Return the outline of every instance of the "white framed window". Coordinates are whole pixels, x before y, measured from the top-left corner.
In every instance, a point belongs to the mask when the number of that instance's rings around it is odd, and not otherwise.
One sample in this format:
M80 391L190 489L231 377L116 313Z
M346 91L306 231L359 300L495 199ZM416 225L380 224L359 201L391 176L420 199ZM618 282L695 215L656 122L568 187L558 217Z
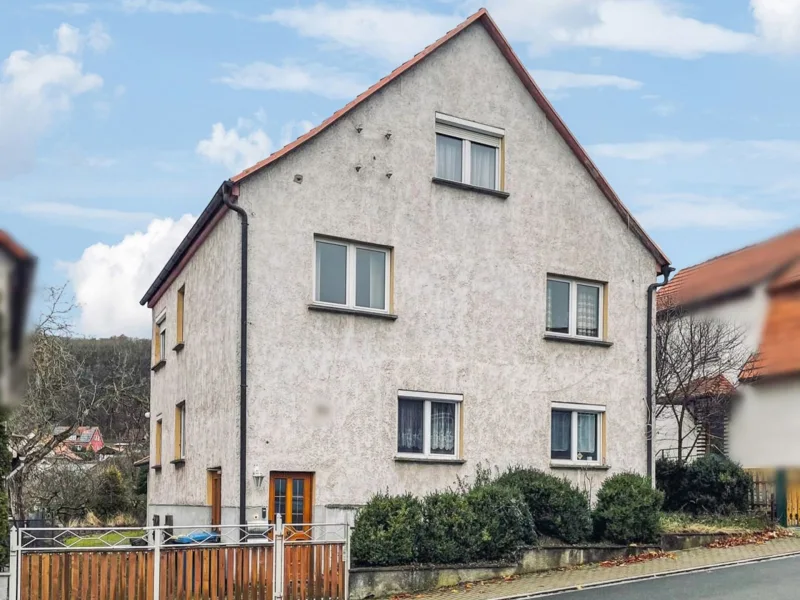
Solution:
M366 311L389 312L391 250L387 248L320 237L315 237L314 302L320 304L347 307Z
M464 396L457 394L444 394L401 390L398 392L397 457L440 459L456 459L459 455L461 405Z
M551 413L551 462L555 464L601 464L604 459L602 455L603 449L605 406L563 403L553 403Z
M504 130L447 115L436 113L436 178L454 181L492 190L501 190L501 144L504 137Z
M592 339L602 339L604 329L603 316L604 284L564 278L548 275L547 285L546 331L550 334Z

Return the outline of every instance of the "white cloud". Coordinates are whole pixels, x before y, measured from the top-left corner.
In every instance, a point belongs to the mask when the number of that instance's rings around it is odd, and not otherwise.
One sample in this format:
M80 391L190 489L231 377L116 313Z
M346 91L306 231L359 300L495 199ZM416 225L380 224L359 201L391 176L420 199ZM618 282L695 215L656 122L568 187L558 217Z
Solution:
M281 146L285 146L307 132L313 129L314 125L311 121L305 120L298 121L291 121L285 124L284 125L281 130L281 138L280 140Z
M78 329L83 334L93 336L107 336L123 334L134 336L150 336L151 312L137 303L148 288L195 221L195 216L185 215L176 221L168 218L152 220L144 232L140 231L126 236L117 244L109 245L98 243L86 249L77 261L60 265L67 271L75 293L76 300L80 307Z
M79 15L87 13L90 9L90 5L86 3L72 2L74 3L48 3L40 4L35 6L36 10L41 10L64 13L74 15Z
M76 54L80 51L83 41L79 29L63 22L55 32L57 42L58 52L62 54Z
M734 53L750 50L756 45L757 39L752 33L735 31L685 15L679 4L668 0L507 0L467 1L471 10L484 3L511 41L526 43L536 53L560 47L584 47L643 52L687 58L694 58L711 53ZM408 59L449 30L466 16L428 12L421 9L386 7L373 3L335 7L321 2L311 6L277 9L259 18L264 21L277 23L295 30L302 36L321 40L361 53L365 53L398 63ZM780 0L752 0L756 2L775 2Z
M55 32L57 43L58 54L79 54L82 50L85 43L87 45L96 52L105 52L111 45L112 41L111 37L107 32L103 24L99 22L95 22L90 27L89 32L85 35L81 33L79 29L66 23L61 24Z
M9 55L0 68L0 179L7 179L30 169L35 161L35 153L38 140L46 133L56 118L70 110L74 98L101 87L104 81L99 75L84 72L82 65L75 57L62 54L44 52L35 54L25 50L15 50ZM65 29L61 34L55 34L64 50L72 50L73 34Z
M565 71L545 70L535 70L530 73L538 85L544 90L559 90L577 88L614 87L623 90L638 90L643 84L639 81L613 75L585 74Z
M142 212L133 212L111 209L80 206L68 203L43 201L39 202L4 203L1 208L5 212L20 214L75 227L104 232L113 231L123 232L129 230L131 226L143 225L155 218L155 214Z
M637 202L643 209L635 211L637 219L648 229L683 229L687 228L704 229L745 230L773 224L785 217L781 212L748 206L746 201L735 199L688 194L664 194L644 197Z
M125 11L132 12L166 13L178 15L181 14L190 14L211 13L215 11L209 5L193 0L183 0L179 1L163 0L122 0L122 7Z
M103 24L99 22L96 22L91 25L88 33L86 37L86 42L91 49L99 53L105 52L112 45L112 39L106 30Z
M796 0L751 0L751 7L756 24L756 28L763 41L765 49L778 52L795 52L800 51L800 3Z
M460 16L429 13L420 9L389 7L365 4L334 8L322 3L310 7L280 8L259 18L263 21L277 23L296 30L301 36L323 40L358 53L366 53L397 63L407 60L423 48L437 39L461 20Z
M666 141L659 141L595 144L588 147L590 154L603 157L631 160L646 161L660 160L671 158L688 158L700 156L708 152L712 146L712 142L700 141Z
M245 120L240 120L236 127L227 130L221 122L213 125L210 137L199 142L196 148L196 152L211 162L225 166L230 171L238 171L254 164L269 155L272 148L272 141L262 129L255 129Z
M307 92L333 99L352 99L370 86L360 76L335 69L313 64L305 65L286 64L281 66L263 62L255 62L242 66L228 64L223 65L228 74L217 80L235 89L266 90L275 90L295 92Z

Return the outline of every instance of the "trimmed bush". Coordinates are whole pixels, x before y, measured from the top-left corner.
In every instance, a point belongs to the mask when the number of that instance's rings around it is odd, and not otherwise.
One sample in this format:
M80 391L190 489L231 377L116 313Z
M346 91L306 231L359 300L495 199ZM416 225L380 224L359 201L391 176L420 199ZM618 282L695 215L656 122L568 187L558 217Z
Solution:
M622 544L656 542L661 532L660 511L663 501L663 493L651 487L650 479L633 473L621 473L606 479L597 495L597 503L593 517L595 534L599 538Z
M536 537L533 521L527 505L520 492L512 488L495 484L489 484L474 488L466 498L475 516L478 535L476 540L477 546L475 558L486 560L496 560L509 557L522 545L535 543Z
M687 502L686 493L686 473L687 469L686 464L672 459L661 458L656 461L656 487L664 493L664 501L663 510L670 512L678 512L683 511Z
M591 533L591 515L588 496L567 481L534 469L519 467L510 468L497 479L496 483L516 489L522 494L530 511L537 533L557 538L569 544L574 544L587 540Z
M126 513L130 508L131 504L130 489L118 468L112 465L100 474L95 495L90 502L89 509L97 515L100 519L105 520L119 513Z
M356 564L371 566L382 566L412 564L418 561L418 547L422 525L422 507L420 501L411 495L395 496L380 494L373 497L357 514L352 540L352 557Z
M424 498L422 505L423 523L419 544L419 556L420 562L434 564L453 564L469 562L475 558L479 550L476 543L478 536L477 522L472 507L464 495L451 491L432 493Z
M685 503L684 510L697 514L734 514L748 511L750 507L750 497L753 484L752 477L736 463L722 456L716 455L707 455L686 466L685 483Z

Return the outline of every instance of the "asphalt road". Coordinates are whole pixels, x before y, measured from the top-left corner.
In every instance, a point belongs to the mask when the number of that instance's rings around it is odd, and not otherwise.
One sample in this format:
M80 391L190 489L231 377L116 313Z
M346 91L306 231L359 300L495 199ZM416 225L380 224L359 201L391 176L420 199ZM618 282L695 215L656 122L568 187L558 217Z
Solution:
M783 559L726 568L713 571L700 572L590 590L564 593L555 597L565 600L667 600L686 599L711 600L800 600L800 557Z

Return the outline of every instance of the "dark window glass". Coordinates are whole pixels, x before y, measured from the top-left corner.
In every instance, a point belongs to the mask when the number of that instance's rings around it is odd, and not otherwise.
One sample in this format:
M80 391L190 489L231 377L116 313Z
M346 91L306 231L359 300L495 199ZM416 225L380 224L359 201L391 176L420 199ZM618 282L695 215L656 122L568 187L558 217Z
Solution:
M551 416L551 458L556 459L571 459L570 449L571 445L571 413L567 411L563 411L553 410Z
M319 241L316 244L316 301L339 304L346 304L347 254L347 246Z
M302 479L292 479L292 523L299 524L304 524L305 519L304 516L304 487L305 481Z
M398 453L424 453L424 402L419 400L399 399L398 410Z
M546 330L552 332L568 334L569 330L570 294L570 284L566 282L552 280L548 280L547 285L547 317Z
M286 521L286 504L287 482L286 478L278 478L274 480L274 506L276 518L279 513L285 523Z

